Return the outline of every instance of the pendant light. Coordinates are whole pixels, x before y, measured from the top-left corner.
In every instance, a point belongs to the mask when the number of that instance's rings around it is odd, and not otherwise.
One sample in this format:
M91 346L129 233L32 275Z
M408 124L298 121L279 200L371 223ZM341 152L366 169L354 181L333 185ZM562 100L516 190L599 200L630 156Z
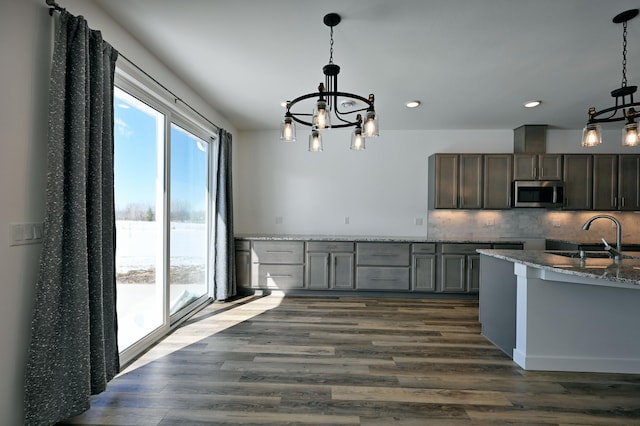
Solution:
M330 28L330 50L329 63L323 67L325 82L319 84L318 91L300 96L285 103L286 112L280 128L280 139L284 141L295 141L295 123L311 127L311 133L309 137L309 152L319 152L323 150L322 141L322 132L327 129L344 128L354 127L351 137L351 150L362 150L365 146L365 138L379 137L379 118L374 106L375 97L372 93L367 97L345 92L338 91L338 75L341 67L333 63L333 30L341 21L340 14L330 13L323 17L324 24ZM311 114L300 109L303 100L317 99Z
M623 39L622 82L620 88L611 91L611 95L615 100L615 106L597 111L594 107L589 108L588 113L589 118L587 123L583 130L582 143L582 147L590 147L598 145L602 143L602 132L600 123L606 123L626 120L626 124L622 130L622 135L621 142L623 146L637 146L639 142L638 126L636 120L640 115L635 108L640 106L640 103L634 101L633 95L637 90L637 86L627 86L627 25L628 21L636 17L639 13L639 9L631 9L616 15L613 19L613 23L623 23Z

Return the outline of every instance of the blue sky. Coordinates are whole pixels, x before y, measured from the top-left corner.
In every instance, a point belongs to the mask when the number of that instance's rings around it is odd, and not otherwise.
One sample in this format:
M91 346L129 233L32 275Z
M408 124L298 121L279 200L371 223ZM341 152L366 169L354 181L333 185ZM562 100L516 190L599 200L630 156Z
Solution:
M151 108L125 95L118 95L114 101L115 141L115 158L114 162L116 209L122 209L131 204L142 204L154 208L156 196L156 179L161 179L162 168L157 165L158 152L157 141L158 132L162 132L164 128L161 124L164 116ZM171 133L171 186L172 202L188 203L193 210L204 210L205 203L207 168L206 144L172 124Z

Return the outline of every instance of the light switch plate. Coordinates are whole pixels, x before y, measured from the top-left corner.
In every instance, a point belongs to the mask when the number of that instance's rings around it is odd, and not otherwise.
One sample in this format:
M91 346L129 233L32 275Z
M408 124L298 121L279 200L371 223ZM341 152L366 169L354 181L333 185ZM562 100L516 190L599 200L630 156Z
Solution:
M40 222L36 223L9 223L9 245L12 246L41 243L43 238L44 230L43 223Z

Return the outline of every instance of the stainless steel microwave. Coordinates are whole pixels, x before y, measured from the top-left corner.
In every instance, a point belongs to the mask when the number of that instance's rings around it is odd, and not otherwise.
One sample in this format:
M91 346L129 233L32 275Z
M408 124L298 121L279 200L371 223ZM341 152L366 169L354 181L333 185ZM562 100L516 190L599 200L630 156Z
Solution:
M521 180L514 181L513 190L514 207L543 208L555 208L562 207L564 198L564 186L562 181L526 181Z

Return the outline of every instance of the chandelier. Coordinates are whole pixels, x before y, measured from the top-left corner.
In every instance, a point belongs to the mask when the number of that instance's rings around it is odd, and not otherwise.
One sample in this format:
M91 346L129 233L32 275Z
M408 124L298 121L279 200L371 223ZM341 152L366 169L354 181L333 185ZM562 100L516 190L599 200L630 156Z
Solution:
M355 94L338 91L338 75L341 67L333 63L333 28L341 22L341 16L335 13L325 15L323 21L330 29L330 50L329 63L323 67L325 82L320 82L317 92L305 94L285 103L286 111L280 127L280 139L286 142L296 141L296 128L295 123L311 127L311 132L309 136L309 152L319 152L323 150L322 131L331 128L346 128L353 127L350 149L355 150L365 150L365 138L379 136L378 117L374 108L374 95L370 94L367 98ZM313 98L317 98L312 113L302 112L304 101ZM308 108L311 103L307 102Z
M637 91L637 86L627 86L627 79L626 69L627 61L627 22L637 16L640 10L636 9L631 9L616 15L613 19L613 23L623 23L623 49L622 72L622 82L620 88L611 91L611 95L615 100L615 105L598 111L593 107L589 108L588 112L589 118L587 124L583 129L582 146L587 147L595 146L602 143L602 135L600 123L606 123L626 120L626 124L622 130L622 146L637 146L640 142L636 118L640 117L640 111L636 111L636 107L640 106L640 102L634 102L633 94Z

